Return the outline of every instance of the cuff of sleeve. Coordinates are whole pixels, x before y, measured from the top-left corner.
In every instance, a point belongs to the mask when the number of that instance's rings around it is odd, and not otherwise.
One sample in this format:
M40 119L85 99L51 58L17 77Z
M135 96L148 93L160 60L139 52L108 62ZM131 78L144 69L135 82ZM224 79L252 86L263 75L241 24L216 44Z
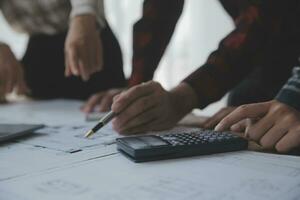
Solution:
M128 81L128 86L130 87L140 84L144 82L146 82L146 81L143 75L141 74L143 73L132 73L132 74Z
M95 0L71 0L72 9L70 15L71 18L76 17L74 16L85 15L89 14L95 16L99 27L101 29L105 28L106 24L105 22L104 11L104 6L103 1Z
M194 84L194 81L188 78L187 78L182 81L183 82L189 85L195 92L198 98L198 105L197 107L201 109L203 109L210 103L208 99L206 97L205 99L205 94L203 93L201 89L197 88L196 84Z
M198 102L198 106L201 110L207 106L211 103L216 100L215 96L216 96L217 89L217 85L216 84L211 77L210 69L212 68L212 64L205 64L199 68L187 77L182 81L190 85L197 95L199 103Z
M276 101L277 100L290 106L294 108L299 111L300 111L300 94L291 90L287 89L282 89L276 97Z

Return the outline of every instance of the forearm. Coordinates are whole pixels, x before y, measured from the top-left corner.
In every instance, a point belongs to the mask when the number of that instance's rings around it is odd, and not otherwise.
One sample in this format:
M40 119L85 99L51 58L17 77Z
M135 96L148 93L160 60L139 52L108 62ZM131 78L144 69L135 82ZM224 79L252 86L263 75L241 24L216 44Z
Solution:
M140 83L152 80L154 72L156 69L167 47L176 26L177 21L181 14L183 8L184 0L167 0L163 1L151 0L145 0L143 6L143 15L141 19L134 25L133 32L133 43L132 72L131 77L129 81L130 86L136 85Z
M231 89L238 83L246 77L260 61L264 58L263 51L268 43L277 32L275 31L280 20L280 15L276 16L276 12L273 12L272 16L266 16L266 11L259 7L250 6L241 13L237 20L236 27L230 34L221 41L218 49L211 54L205 64L185 79L184 82L188 83L195 91L198 95L200 108L203 108L209 104L220 99ZM274 8L268 7L268 11Z

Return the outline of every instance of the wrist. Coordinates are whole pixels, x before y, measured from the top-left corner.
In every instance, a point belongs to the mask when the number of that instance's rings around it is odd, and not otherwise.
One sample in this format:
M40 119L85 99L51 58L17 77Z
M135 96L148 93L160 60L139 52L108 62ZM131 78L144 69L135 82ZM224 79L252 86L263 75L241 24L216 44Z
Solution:
M189 113L190 112L195 108L197 107L198 103L198 99L197 95L193 89L192 88L192 87L187 84L183 82L184 83L181 83L176 87L170 91L170 98L174 107L176 108L177 114L176 112L177 115L182 117Z
M81 26L88 29L93 28L95 28L96 30L97 26L96 17L94 15L90 14L86 14L84 15L80 15L74 16L71 20L71 28L75 26L78 27L76 26Z

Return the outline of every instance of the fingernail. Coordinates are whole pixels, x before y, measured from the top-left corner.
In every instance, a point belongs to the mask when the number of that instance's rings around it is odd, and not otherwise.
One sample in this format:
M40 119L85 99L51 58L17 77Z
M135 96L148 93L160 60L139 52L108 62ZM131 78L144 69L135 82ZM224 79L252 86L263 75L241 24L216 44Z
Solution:
M86 107L84 107L80 110L82 110L82 112L87 113L89 113L91 109Z
M79 75L79 72L77 70L73 70L74 75L77 76Z
M117 95L113 97L113 101L116 101L119 97L119 95Z
M240 125L239 124L235 124L231 126L230 129L230 130L235 131L240 129Z
M222 131L224 129L224 125L220 123L213 129L216 131Z
M212 126L210 124L206 124L204 125L205 129L208 129Z

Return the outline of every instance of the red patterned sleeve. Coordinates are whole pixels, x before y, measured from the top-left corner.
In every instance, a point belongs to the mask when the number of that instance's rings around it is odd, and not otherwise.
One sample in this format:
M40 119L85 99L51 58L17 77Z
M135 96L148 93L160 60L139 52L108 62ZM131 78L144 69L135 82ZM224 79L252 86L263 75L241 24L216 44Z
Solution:
M141 19L135 23L133 30L133 47L132 68L132 72L131 76L129 80L129 87L152 79L155 71L160 61L171 38L175 28L177 22L182 12L184 0L145 0L143 6L143 15Z
M247 75L251 72L256 62L260 60L262 56L262 51L273 36L279 26L278 13L276 13L277 10L268 5L253 4L245 7L241 10L239 15L235 19L235 29L220 42L218 49L213 52L208 58L206 63L186 78L184 81L190 85L198 95L199 103L199 107L203 108L209 104L220 99L224 95Z

